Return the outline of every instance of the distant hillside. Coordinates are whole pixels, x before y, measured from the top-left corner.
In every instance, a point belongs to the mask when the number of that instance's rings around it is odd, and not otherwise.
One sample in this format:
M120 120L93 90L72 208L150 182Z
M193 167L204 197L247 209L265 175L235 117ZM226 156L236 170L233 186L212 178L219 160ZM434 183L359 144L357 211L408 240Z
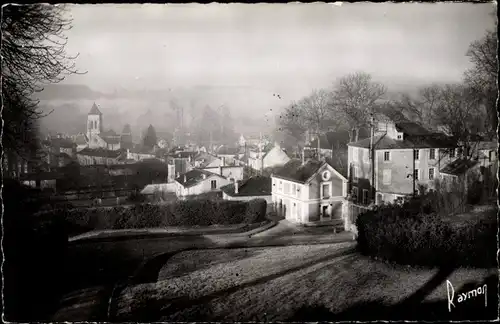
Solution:
M38 93L35 93L34 97L41 100L75 100L82 99L97 100L97 99L109 96L91 89L87 85L69 84L52 84L50 85L46 85L42 91Z

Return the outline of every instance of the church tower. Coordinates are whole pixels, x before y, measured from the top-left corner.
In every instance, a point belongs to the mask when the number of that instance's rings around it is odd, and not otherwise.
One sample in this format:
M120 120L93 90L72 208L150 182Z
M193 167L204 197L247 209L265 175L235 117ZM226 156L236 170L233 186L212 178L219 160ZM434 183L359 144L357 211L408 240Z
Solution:
M89 141L95 135L99 135L102 131L102 114L95 103L94 103L91 109L88 114L87 127L87 137Z

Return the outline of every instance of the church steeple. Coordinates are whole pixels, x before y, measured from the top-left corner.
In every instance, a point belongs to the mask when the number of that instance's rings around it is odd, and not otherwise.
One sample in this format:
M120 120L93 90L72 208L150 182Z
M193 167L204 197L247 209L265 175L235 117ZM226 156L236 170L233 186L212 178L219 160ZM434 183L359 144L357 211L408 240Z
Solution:
M102 116L102 114L100 110L98 108L95 102L94 102L92 107L88 114L89 115L97 115Z
M102 131L103 124L102 119L102 114L94 101L94 103L91 109L88 114L87 121L87 136L89 140L95 135L99 135Z

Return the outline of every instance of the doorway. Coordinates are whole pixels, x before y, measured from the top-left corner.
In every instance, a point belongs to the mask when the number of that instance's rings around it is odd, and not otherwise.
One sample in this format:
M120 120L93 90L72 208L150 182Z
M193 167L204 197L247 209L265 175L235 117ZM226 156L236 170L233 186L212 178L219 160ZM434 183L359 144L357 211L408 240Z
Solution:
M322 205L320 211L321 215L320 220L330 220L331 218L331 216L329 212L329 205Z

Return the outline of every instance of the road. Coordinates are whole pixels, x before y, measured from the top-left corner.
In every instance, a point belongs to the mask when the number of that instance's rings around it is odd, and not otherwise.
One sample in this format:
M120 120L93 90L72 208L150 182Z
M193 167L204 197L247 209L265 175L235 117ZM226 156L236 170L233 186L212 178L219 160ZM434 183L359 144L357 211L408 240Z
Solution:
M89 307L89 311L85 311L75 314L62 310L57 314L53 320L103 320L105 316L105 309L95 310L97 306L101 307L110 294L112 289L116 283L121 282L132 276L146 261L158 255L190 249L221 248L234 248L268 246L335 243L339 242L352 241L352 235L347 232L336 234L316 234L285 233L281 234L274 229L271 236L261 235L250 237L245 233L209 235L131 238L126 240L75 241L70 244L65 263L65 277L60 280L66 292L64 305L69 304L68 309L75 310L71 303L88 298L89 302L85 307ZM289 230L289 226L284 226L282 230ZM96 301L102 299L101 303Z

